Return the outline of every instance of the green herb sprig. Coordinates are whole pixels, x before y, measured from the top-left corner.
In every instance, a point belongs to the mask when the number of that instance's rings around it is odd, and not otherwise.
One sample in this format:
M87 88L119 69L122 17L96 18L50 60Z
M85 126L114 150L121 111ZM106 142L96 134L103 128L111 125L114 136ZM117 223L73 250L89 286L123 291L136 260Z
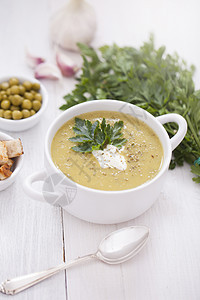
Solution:
M71 148L77 152L82 152L86 153L91 152L94 150L102 150L109 144L113 145L119 148L119 149L125 144L126 140L125 138L121 138L123 134L121 130L123 127L123 121L119 121L114 123L114 127L107 123L104 117L101 123L97 120L92 125L92 122L88 120L84 120L79 118L75 118L75 126L72 128L76 135L75 137L69 138L69 140L79 144Z
M166 53L164 45L158 49L155 48L152 35L149 41L145 43L138 49L132 47L104 46L97 51L83 44L79 44L83 59L82 73L77 79L77 83L75 88L71 93L64 96L66 103L60 107L64 110L79 103L99 99L115 99L134 104L146 110L155 116L173 112L180 114L187 120L188 126L188 131L183 141L173 152L173 157L170 167L171 169L178 165L183 165L184 161L188 162L192 167L191 171L197 176L193 180L200 183L200 165L193 162L200 157L200 90L195 91L193 79L194 70L194 66L188 67L185 61L181 59L177 54L171 55ZM170 123L164 126L171 138L177 129L175 124Z

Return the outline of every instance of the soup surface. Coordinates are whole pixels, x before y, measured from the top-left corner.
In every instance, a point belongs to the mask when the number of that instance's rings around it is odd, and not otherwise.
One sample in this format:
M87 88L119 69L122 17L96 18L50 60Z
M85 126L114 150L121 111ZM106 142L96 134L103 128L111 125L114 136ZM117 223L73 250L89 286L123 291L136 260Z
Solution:
M51 147L51 153L54 164L68 177L72 180L84 186L96 189L109 191L130 189L138 186L152 179L159 171L162 165L163 155L163 149L159 138L151 128L143 122L129 115L118 112L108 111L95 111L77 116L78 118L90 120L93 124L97 119L101 122L104 117L107 123L113 126L115 122L121 120L124 124L122 131L123 135L127 140L119 154L125 158L127 168L124 170L120 170L114 167L102 168L99 162L92 153L86 153L76 152L70 148L77 144L68 139L74 136L73 128L75 123L75 118L69 120L58 130L53 139Z

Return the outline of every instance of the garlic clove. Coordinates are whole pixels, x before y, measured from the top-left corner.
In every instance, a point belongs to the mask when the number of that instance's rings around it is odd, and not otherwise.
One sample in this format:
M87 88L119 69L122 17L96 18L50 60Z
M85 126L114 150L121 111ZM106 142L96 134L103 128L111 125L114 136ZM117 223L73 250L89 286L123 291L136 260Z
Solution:
M32 55L27 48L25 49L26 59L27 63L29 67L34 68L38 65L45 62L45 59L41 57L35 56Z
M45 62L40 64L35 68L35 78L40 79L48 79L57 80L61 78L62 76L62 75L58 67L57 66L50 63Z
M71 77L75 75L76 72L80 69L71 59L71 58L63 53L59 52L57 52L56 55L56 62L58 66L61 71L63 76L67 77Z

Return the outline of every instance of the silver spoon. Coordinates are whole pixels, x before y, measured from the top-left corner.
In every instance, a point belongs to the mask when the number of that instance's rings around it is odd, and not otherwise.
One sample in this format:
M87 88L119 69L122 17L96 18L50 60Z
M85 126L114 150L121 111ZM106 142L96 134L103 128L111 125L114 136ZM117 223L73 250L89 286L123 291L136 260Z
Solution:
M126 227L119 230L113 232L108 235L102 240L96 253L84 256L50 269L40 272L34 273L9 280L7 280L0 285L0 292L6 294L13 295L18 293L28 288L53 275L74 265L93 258L98 259L106 263L111 264L116 264L124 262L130 259L136 255L144 246L148 240L149 232L149 228L142 226L133 226L129 227Z

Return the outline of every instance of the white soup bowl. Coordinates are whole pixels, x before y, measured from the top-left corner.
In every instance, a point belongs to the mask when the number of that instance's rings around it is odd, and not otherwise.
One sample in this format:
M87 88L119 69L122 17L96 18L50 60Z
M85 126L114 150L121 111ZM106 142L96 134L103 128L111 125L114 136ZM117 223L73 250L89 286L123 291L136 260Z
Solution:
M156 118L144 110L134 105L114 100L95 100L77 105L67 110L58 117L51 125L46 135L45 144L45 168L31 175L25 180L24 187L26 193L32 198L38 200L45 201L52 204L61 206L71 214L81 219L91 222L105 224L112 224L127 221L140 215L150 208L158 197L165 181L173 150L175 149L185 136L187 129L187 124L184 118L177 114L169 114L160 116ZM105 191L89 188L76 183L67 178L54 164L51 157L51 146L53 138L60 127L69 120L83 113L102 110L107 111L117 111L131 115L143 121L152 128L159 138L162 144L164 152L164 157L162 166L158 174L151 180L137 187L128 190L112 191ZM174 122L178 124L178 130L172 138L170 139L166 131L162 125L169 122ZM42 192L37 191L32 184L37 181L43 181L43 185Z

